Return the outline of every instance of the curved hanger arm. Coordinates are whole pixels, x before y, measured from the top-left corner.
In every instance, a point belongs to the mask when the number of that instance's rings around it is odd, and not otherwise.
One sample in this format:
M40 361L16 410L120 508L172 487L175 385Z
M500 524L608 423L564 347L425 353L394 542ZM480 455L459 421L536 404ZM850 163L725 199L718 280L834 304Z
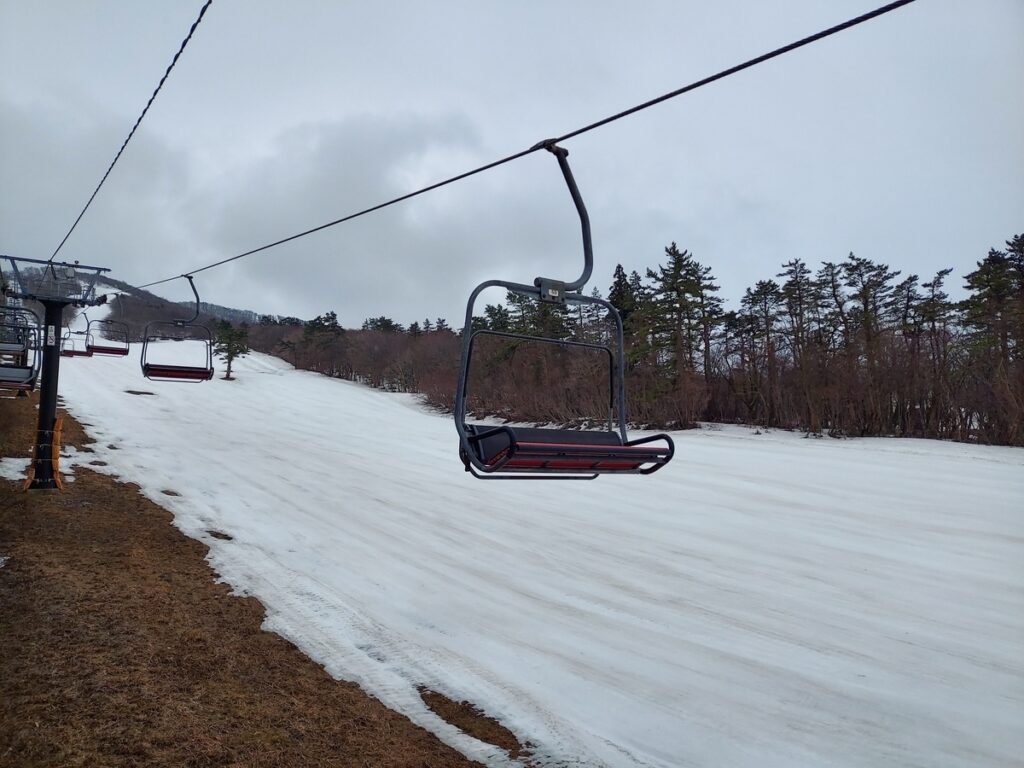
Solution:
M195 298L195 311L193 316L187 319L176 319L174 322L178 324L186 325L192 323L199 318L200 310L200 298L191 275L182 275L189 283Z
M537 277L534 281L535 286L542 291L541 301L562 301L561 297L556 294L544 295L549 289L573 292L579 292L591 277L593 266L593 249L589 216L567 159L568 152L565 148L557 146L554 138L538 143L535 148L543 147L555 156L580 218L582 234L584 258L584 265L582 273L576 280L564 283L550 278Z

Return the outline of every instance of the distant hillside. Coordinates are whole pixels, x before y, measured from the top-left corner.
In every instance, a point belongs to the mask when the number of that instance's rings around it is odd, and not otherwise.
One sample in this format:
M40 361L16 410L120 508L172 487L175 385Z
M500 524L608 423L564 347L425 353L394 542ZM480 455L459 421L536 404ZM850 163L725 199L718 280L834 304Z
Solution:
M136 298L143 299L153 304L177 306L194 308L194 302L188 301L170 302L129 284L111 277L103 276L97 286L97 290L100 294L107 288L112 288L130 295ZM202 314L221 319L225 319L233 323L257 323L260 315L253 311L228 307L206 302L200 302L200 310Z
M187 318L194 312L194 302L172 302L119 280L105 276L97 283L97 293L110 293L118 291L119 295L110 295L110 318L125 323L128 327L131 340L137 342L142 340L146 326L151 322ZM226 319L233 323L247 322L252 323L259 318L254 312L223 307L213 304L201 303L198 324L213 327L219 319Z
M226 320L233 324L239 324L244 323L253 324L257 323L259 319L259 315L255 312L248 310L232 308L205 302L200 302L200 311L204 314L209 315L218 319ZM180 306L194 308L194 302L178 302Z

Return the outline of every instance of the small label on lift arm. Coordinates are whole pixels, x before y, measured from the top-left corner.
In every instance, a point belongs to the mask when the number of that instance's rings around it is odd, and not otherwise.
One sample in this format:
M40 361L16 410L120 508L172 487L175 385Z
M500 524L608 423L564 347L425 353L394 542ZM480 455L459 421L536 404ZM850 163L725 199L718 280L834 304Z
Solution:
M48 325L47 327L46 346L54 346L56 343L56 330L54 325Z

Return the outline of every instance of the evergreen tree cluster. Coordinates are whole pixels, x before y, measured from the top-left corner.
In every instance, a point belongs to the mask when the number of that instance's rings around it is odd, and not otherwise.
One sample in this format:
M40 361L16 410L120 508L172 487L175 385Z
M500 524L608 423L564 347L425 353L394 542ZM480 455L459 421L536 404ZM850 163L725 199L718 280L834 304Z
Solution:
M781 264L778 272L746 289L736 309L726 311L712 268L671 242L662 261L642 274L616 266L607 298L624 318L627 412L632 423L662 428L681 428L699 421L728 421L838 435L896 435L1024 445L1024 235L1015 235L1002 250L992 249L964 279L969 298L953 302L945 289L952 270L943 268L924 280L854 254L815 269L799 258ZM261 321L257 335L262 348L286 355L295 365L397 391L421 392L438 407L451 408L461 339L442 318L411 323L407 328L385 316L365 320L361 330L344 331L332 311L301 326ZM568 353L554 345L536 348L511 339L474 352L474 377L470 384L471 410L517 420L580 423L608 416L609 390L600 359ZM504 303L486 305L472 328L602 344L612 339L613 325L600 306L549 306L509 292Z
M798 258L785 263L774 277L758 281L744 292L738 310L724 311L711 270L674 244L665 249L665 262L646 272L646 279L617 268L608 296L625 318L632 416L665 425L696 420L733 421L835 434L916 436L1024 445L1024 235L1007 240L1005 251L992 249L965 278L968 299L953 302L944 288L952 270L943 268L925 280L851 253L841 262L825 262L816 271Z

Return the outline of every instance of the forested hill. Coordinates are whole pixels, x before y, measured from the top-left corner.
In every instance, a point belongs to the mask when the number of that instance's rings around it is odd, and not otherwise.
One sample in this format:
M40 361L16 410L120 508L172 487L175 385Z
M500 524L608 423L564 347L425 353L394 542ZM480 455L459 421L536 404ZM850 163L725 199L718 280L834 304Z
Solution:
M178 317L189 317L194 311L195 305L194 301L171 302L122 281L104 275L97 288L98 294L113 289L123 295L127 319L139 324L158 319L163 320ZM226 320L234 324L257 322L259 316L251 310L233 308L200 301L200 314L207 319Z
M794 258L747 289L735 309L726 311L712 269L674 243L665 248L663 260L641 273L615 268L606 296L624 317L627 372L627 413L632 424L677 429L701 421L737 422L831 434L913 436L1024 446L1024 235L1015 235L1000 249L991 249L970 273L955 276L940 264L932 275L903 274L896 268L854 255L814 267ZM459 332L442 319L417 321L407 327L385 316L367 319L361 329L342 329L332 311L309 320L263 315L248 330L252 347L279 355L300 367L394 391L423 393L436 407L451 408L460 348ZM470 385L472 411L522 421L581 423L607 417L607 377L601 359L552 347L481 340ZM612 326L600 312L543 308L511 294L503 304L486 305L475 327L598 343L610 340ZM950 300L947 285L961 278L968 296L960 301Z
M201 301L199 306L200 312L211 316L220 320L225 320L235 325L246 324L252 324L258 321L259 315L251 310L239 309L228 307ZM190 310L194 309L194 302L179 302L179 305Z

